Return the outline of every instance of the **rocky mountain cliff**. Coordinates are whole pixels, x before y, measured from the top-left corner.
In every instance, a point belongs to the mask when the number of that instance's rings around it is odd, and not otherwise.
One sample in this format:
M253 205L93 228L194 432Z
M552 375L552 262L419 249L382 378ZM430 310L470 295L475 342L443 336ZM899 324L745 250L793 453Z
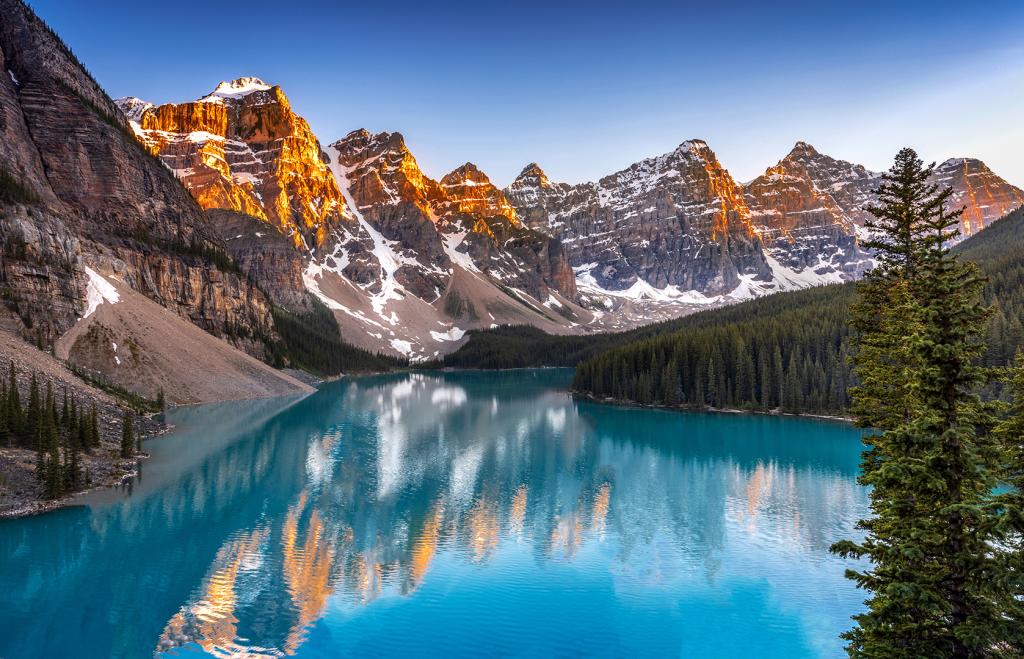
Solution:
M305 120L294 112L282 89L250 76L219 84L211 93L195 101L154 106L133 96L116 101L145 148L161 159L185 185L203 208L220 208L238 211L265 220L292 238L297 247L322 246L334 227L348 216L319 144Z
M352 340L419 358L453 350L466 330L498 324L535 324L552 331L567 331L578 313L570 310L577 293L570 266L557 240L523 226L506 197L476 168L468 163L437 181L423 174L400 134L356 130L327 148L327 158L358 231L342 226L336 230L330 247L313 254L305 275L307 284L334 312Z
M861 276L872 264L871 258L858 245L858 232L867 214L862 208L873 199L872 191L879 183L878 175L859 167L820 155L809 145L799 141L792 151L777 164L745 186L744 195L758 234L775 263L811 283L843 280Z
M645 284L660 290L719 295L735 290L744 278L768 281L771 275L741 190L704 141L690 140L664 156L644 160L599 181L572 186L553 184L536 164L528 166L505 192L518 212L533 227L562 239L578 277L593 290L626 291Z
M881 182L881 173L821 153L805 142L797 142L791 151L776 165L746 186L747 202L760 213L769 228L789 229L799 226L807 227L816 223L833 224L845 233L856 232L872 216L864 209L877 200L873 192ZM937 164L932 181L937 184L952 187L954 192L949 205L951 209L965 208L961 221L961 237L967 237L1024 204L1024 192L998 176L980 160L967 158L954 158ZM796 214L810 214L817 219L799 218Z
M934 181L942 186L950 186L955 190L950 202L954 208L964 207L965 211L961 217L961 235L965 237L975 234L1010 212L1024 205L1024 191L1010 184L997 175L981 161L973 158L955 158L944 161L936 167Z
M267 298L242 274L231 266L216 235L207 226L202 211L167 169L140 147L117 108L66 47L20 0L0 0L0 137L0 241L3 245L0 279L4 304L1 313L3 325L42 346L50 346L86 314L96 281L87 275L87 266L112 276L212 333L257 356L264 354L264 338L274 334Z
M666 155L642 161L597 182L572 185L552 182L537 164L529 164L504 192L525 224L561 239L577 275L583 302L636 322L688 312L697 306L723 303L760 294L859 278L873 263L859 244L881 174L821 153L801 141L783 159L745 186L736 183L704 142L692 139ZM934 182L954 187L953 207L964 205L963 234L968 235L1024 203L1022 193L976 160L956 159L937 165Z

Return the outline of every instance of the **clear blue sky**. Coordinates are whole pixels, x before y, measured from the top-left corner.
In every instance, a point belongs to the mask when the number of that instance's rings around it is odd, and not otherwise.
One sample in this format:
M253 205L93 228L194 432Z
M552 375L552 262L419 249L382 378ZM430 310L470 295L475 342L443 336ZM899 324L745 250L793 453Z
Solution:
M157 103L199 98L222 80L251 74L280 85L325 145L358 127L402 132L428 175L437 177L470 159L501 185L507 184L527 162L538 161L553 179L575 182L595 179L645 157L666 152L687 138L704 138L740 182L752 178L782 157L799 138L832 155L883 170L900 146L914 146L926 160L975 155L1016 185L1024 184L1024 1L983 2L728 2L502 2L449 3L412 0L341 2L228 2L177 0L173 2L29 0L38 13L55 28L112 96L135 95Z

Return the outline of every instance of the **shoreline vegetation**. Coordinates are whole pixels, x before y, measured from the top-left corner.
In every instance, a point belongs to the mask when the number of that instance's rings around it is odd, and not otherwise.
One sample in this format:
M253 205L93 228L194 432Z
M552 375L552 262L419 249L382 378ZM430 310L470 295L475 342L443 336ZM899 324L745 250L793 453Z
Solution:
M585 391L581 391L570 388L568 392L571 396L593 403L619 407L667 411L671 412L696 413L736 414L825 420L849 424L855 423L853 416L819 414L804 412L788 412L779 408L767 409L754 409L722 407L696 407L684 404L669 405L656 403L640 403L627 399L618 399L611 397L598 397Z
M148 457L140 449L141 440L167 433L168 429L153 407L157 404L132 395L121 397L116 387L105 387L53 356L22 341L19 337L0 331L0 408L0 511L0 520L39 514L67 506L81 493L119 484L136 472L138 460ZM130 433L125 432L125 419L130 419Z

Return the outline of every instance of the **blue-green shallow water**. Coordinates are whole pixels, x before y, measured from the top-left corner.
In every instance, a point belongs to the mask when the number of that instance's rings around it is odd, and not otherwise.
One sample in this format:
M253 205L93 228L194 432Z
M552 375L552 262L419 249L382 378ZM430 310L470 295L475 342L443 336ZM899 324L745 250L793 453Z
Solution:
M855 483L860 448L857 431L837 423L787 418L624 409L573 401L565 392L569 370L376 377L335 382L309 398L221 404L174 411L175 433L144 445L154 456L131 489L87 495L82 506L34 518L0 522L0 657L126 657L211 655L328 657L347 656L551 656L828 657L841 655L840 634L864 597L843 578L845 562L828 555L830 542L850 534L855 520L867 511L866 492Z

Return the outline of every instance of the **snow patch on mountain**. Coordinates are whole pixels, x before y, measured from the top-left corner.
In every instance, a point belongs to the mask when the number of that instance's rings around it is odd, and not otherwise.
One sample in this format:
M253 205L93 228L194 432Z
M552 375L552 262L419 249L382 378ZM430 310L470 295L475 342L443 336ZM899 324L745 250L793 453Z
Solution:
M381 292L371 295L370 301L374 311L391 325L396 325L399 319L394 314L385 315L384 310L389 300L401 300L405 293L403 288L396 280L395 273L403 263L417 263L401 255L394 248L396 242L385 239L383 235L366 220L351 195L348 173L351 169L343 165L336 147L330 145L327 149L330 168L334 175L348 208L364 231L369 235L373 243L372 252L380 264L381 272Z
M243 77L230 81L222 81L218 85L209 95L198 100L198 102L221 103L226 99L238 99L249 94L259 91L267 91L271 89L271 86L260 79L255 77Z
M102 303L116 304L120 299L120 295L114 286L102 276L87 266L85 270L88 277L88 282L86 292L87 300L87 305L86 310L82 317L83 319L89 317Z

